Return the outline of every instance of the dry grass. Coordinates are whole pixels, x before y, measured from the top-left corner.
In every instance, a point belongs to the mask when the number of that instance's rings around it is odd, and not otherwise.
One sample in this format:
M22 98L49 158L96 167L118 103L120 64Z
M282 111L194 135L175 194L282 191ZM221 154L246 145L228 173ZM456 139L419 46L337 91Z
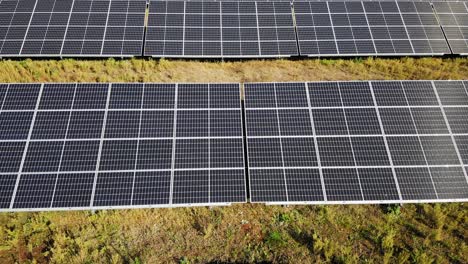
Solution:
M314 59L293 61L285 60L279 60L224 62L212 62L153 60L136 59L130 60L57 60L48 60L0 61L0 82L260 82L336 80L401 79L459 79L468 78L468 59L464 58L449 59L433 58L374 59L370 58L362 60L345 60L341 59L327 60Z
M88 212L0 213L0 263L20 262L25 263L195 263L218 262L257 262L261 261L279 263L291 262L376 263L386 262L397 263L468 263L468 209L465 203L435 205L376 206L298 206L284 207L255 204L242 204L229 207L207 208L152 209ZM211 62L152 60L50 60L0 61L0 82L248 82L334 80L383 79L468 79L468 59L423 58L418 59L316 60L288 61L284 60L225 62Z

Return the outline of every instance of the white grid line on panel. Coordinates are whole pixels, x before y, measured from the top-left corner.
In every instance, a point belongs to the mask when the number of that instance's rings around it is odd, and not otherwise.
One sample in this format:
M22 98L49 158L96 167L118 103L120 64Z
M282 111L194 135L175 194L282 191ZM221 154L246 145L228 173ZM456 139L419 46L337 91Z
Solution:
M170 172L172 169L137 169L135 170L131 169L129 170L97 170L99 171L94 170L88 171L84 170L78 171L64 171L56 172L58 171L40 172L41 173L33 172L25 172L21 175L42 174L40 175L61 174L76 174L97 173L95 172L104 173L115 173L126 172L130 173L137 172ZM174 169L174 171L205 171L210 170L214 171L221 170L238 170L245 169L242 167L217 167L215 168L184 168ZM10 175L13 173L0 173L0 175ZM457 167L457 165L448 165L448 167ZM432 167L441 167L439 166L433 165Z
M177 105L178 101L178 84L176 84L175 87L175 97L174 108L173 129L173 136L172 140L173 140L172 146L171 171L170 185L170 189L169 196L170 194L169 200L169 204L173 205L173 195L175 170L176 150L176 138L177 128L177 113L178 109Z
M54 3L53 7L50 13L50 16L48 24L46 33L42 41L41 52L42 55L42 49L43 51L45 41L47 36L48 31L49 33L49 28L51 27L50 22L54 13L57 13L53 11L55 10L54 9L57 2L57 0L55 0ZM70 17L70 12L68 13L69 15ZM56 39L54 40L58 40L60 39ZM66 36L62 37L64 38ZM29 31L29 26L28 29ZM60 13L62 13L61 11ZM65 31L64 35L65 33L66 33ZM34 16L34 13L33 14ZM26 39L26 36L25 37ZM23 44L24 46L24 43ZM22 49L21 50L22 52Z
M354 47L356 51L357 54L358 52L358 48L355 41L356 41L356 39L354 35L354 33L351 29L351 34L353 38L352 40L353 42ZM351 24L351 23L349 19L349 15L347 18L347 20L349 24L350 26ZM346 5L345 4L345 9L348 10ZM349 13L347 10L347 14ZM366 16L366 20L367 22L367 18ZM371 37L372 39L372 36Z
M182 43L182 54L185 55L185 35L186 23L185 25L186 19L186 2L184 2L184 6L183 21L183 27L182 32L183 30ZM166 36L167 30L165 30L164 36L164 50L163 52L165 56L166 54L165 46L166 47L167 40ZM167 9L167 2L166 5L166 12L165 25L165 29L167 28L167 14L168 16ZM172 196L172 192L171 190L171 194Z
M387 139L385 135L385 131L383 125L380 115L380 113L378 109L376 109L377 114L377 118L380 126L381 132L383 136L384 143L388 157L391 167L393 178L397 188L398 194L400 200L403 200L398 180L396 174L392 157L389 146L388 145ZM368 82L373 100L375 106L377 103L373 89L372 83Z
M366 20L366 26L364 26L362 27L369 28L370 38L371 41L374 49L375 53L377 53L377 48L375 44L375 40L373 35L370 31L370 25L367 12L365 12L365 9L362 2L361 3L361 7L362 5L364 15Z
M11 84L6 84L7 86L5 94L3 99L2 100L1 104L0 105L0 112L3 112L3 106L5 101L8 94L9 89L10 85ZM0 49L1 51L1 47Z
M465 89L465 93L468 97L468 86L464 83L468 83L465 81L460 81L464 87ZM445 105L444 107L446 107Z
M84 39L85 40L88 30L89 27L90 29L89 21L90 15L91 17L91 11L92 10L88 10L87 14L88 14L87 22L86 25L85 30L82 41L80 53L81 56L83 53L83 48L85 43ZM92 5L90 5L90 9L92 8ZM72 8L72 13L73 11L73 6Z
M349 83L359 83L363 84L369 82L389 82L391 83L396 81L400 81L404 83L410 83L414 82L419 83L423 83L433 81L430 79L408 80L386 80L372 79L371 79L363 81L364 80L340 80L320 81L306 81L309 83L344 83L342 82ZM266 82L246 82L245 84L253 85L258 84L272 84L276 82L268 81L264 81ZM290 84L297 83L297 81L284 81L283 84ZM446 81L451 81L449 80L443 80Z
M278 31L277 21L276 8L274 6L274 2L273 5L273 15L275 23L276 42L277 46L276 44L278 50L278 54L281 54L281 52L279 48L279 44ZM259 25L259 29L260 31L260 27Z
M139 147L141 139L140 140L141 130L142 117L143 113L144 112L140 111L139 121L138 130L138 137L136 151L135 156L136 154L134 167L135 171L133 174L132 189L131 194L131 198L130 202L132 206L133 205L134 195L135 186L136 178L136 173L138 162L138 157ZM143 84L142 87L142 95L140 105L141 110L143 107L144 100L145 84ZM127 7L127 12L128 10L128 5Z
M203 2L201 2L202 8L201 16L202 24L202 38L201 45L202 57L204 54L204 35L203 37L204 33L203 31L204 21L204 15L205 15L203 11L204 11L203 8Z
M289 201L288 187L287 184L286 172L284 168L283 168L282 171L283 172L285 188L286 200ZM280 144L281 156L283 167L284 167L285 163L284 160L284 156L283 145L281 137L279 138ZM277 110L276 111L277 118L278 132L280 136L281 134L281 128L279 120L280 120L279 114ZM276 89L276 83L273 84L273 85L275 97L275 105L278 106L278 103Z
M317 159L317 162L319 170L320 179L322 187L322 191L325 203L326 202L328 201L326 192L325 183L323 175L323 171L322 169L320 156L317 138L316 135L314 120L312 112L311 105L309 90L307 82L305 84L305 89L309 110L310 119L313 135L314 142L316 155Z
M320 107L311 107L312 110L333 109L363 109L376 108L383 109L387 108L394 109L425 108L432 108L437 109L441 108L437 105L417 105L413 106L360 106ZM111 109L115 112L124 111L128 112L129 111L173 111L173 108L155 108L133 109L126 109L122 108L120 109ZM82 112L103 111L103 109L44 109L40 112L61 112L65 110L73 112ZM263 108L247 108L247 110L308 110L308 107L280 107L276 108L268 107ZM240 110L237 108L184 108L178 111L194 111L201 110L222 111L226 110L235 111ZM441 105L445 108L468 108L468 104L466 105ZM27 112L31 110L5 110L4 108L3 112Z
M54 186L54 188L51 201L50 203L50 207L52 207L54 201L56 190L59 177L59 174L57 174ZM63 157L66 145L66 142L63 142L58 169L60 172L60 169L62 165ZM68 135L69 127L71 119L71 112L69 112L68 116L68 120L65 135L65 139L66 139ZM76 94L77 86L79 85L75 84L74 92L71 107L69 108L73 108Z
M29 141L34 142L54 142L61 141L59 142L65 141L63 142L84 141L88 141L94 139L100 139L98 138L86 138L66 139L61 138L63 139L56 138L58 139L32 139ZM138 138L132 137L126 138L122 137L122 138L115 137L113 138L105 138L106 141L130 140L150 140L155 138L153 137L142 137ZM226 138L228 139L243 138L240 136L221 136L217 137L210 137L213 139L222 139ZM205 139L208 137L177 137L177 139ZM15 140L8 140L8 142L20 142L25 140L17 139ZM172 139L172 137L157 137L157 139L161 139L162 140L167 139ZM270 137L279 137L277 136L266 136L267 138ZM457 135L468 135L468 134L454 134ZM298 137L296 136L290 136L293 137ZM101 112L105 112L103 111L98 111Z
M128 24L127 26L128 20L129 8L130 2L131 1L127 2L127 10L125 14L125 23L123 35L123 39L121 44L121 48L120 52L122 56L124 52L124 44L126 40L127 42L126 36L127 28L129 28ZM103 44L105 41L106 35L104 34ZM142 46L144 45L143 36L142 37Z
M93 207L96 190L97 182L98 178L98 174L100 167L101 158L102 150L104 142L106 126L109 109L111 94L112 89L112 85L110 82L108 85L107 97L106 102L106 106L104 115L100 141L98 155L98 159L96 163L96 170L94 178L91 197L90 202L90 207Z
M455 150L460 163L460 166L462 166L462 170L464 174L466 180L468 185L468 174L465 166L464 165L463 160L462 158L458 147L450 125L444 109L442 106L441 100L434 83L434 81L431 81L432 86L435 94L437 98L439 104L447 127L449 131L452 142L454 145Z
M262 56L262 54L260 42L260 32L258 16L258 11L257 2L255 2L255 6L256 10L255 9L256 20L257 36L258 39L257 40L258 42L259 56ZM239 29L241 28L239 24Z
M223 25L222 20L223 18L222 13L223 15L222 10L222 3L219 3L220 17L219 15L220 23L220 51L221 57L224 57L223 42Z
M365 200L364 193L361 182L359 170L357 168L355 169L359 185L360 189L361 195L362 200ZM356 156L354 152L353 144L350 136L348 139L350 144L351 150L353 156L353 160L356 167L358 165L356 160ZM351 135L348 123L347 117L345 113L343 113L344 118L348 135ZM341 105L344 106L343 99L341 92L341 88L338 82L338 90L341 102ZM378 135L376 136L381 136L379 135Z
M363 166L356 165L352 166L322 166L322 169L326 169L341 168L345 169L360 168L390 168L393 166L389 165L377 165ZM447 164L449 165L396 165L392 167L399 168L423 168L452 167L456 167L458 168L462 166L460 165L451 165ZM249 167L252 169L283 169L281 168L290 169L296 169L294 168L301 169L314 168L316 169L320 167L316 166L312 166L306 167L302 166L288 167L279 166L277 167L267 166L265 167Z
M207 111L208 115L207 123L208 127L208 139L207 137L208 143L208 168L211 168L210 160L211 156L209 155L211 155L210 151L211 147L210 142L211 144L210 135L210 110ZM208 171L208 203L212 202L211 201L211 187L210 183L211 175L210 171ZM210 105L210 84L208 84L208 100L207 98L208 108Z
M123 111L127 112L136 111L172 111L175 109L173 108L146 108L138 109L132 108L130 109L121 108L117 109L110 109L115 112ZM103 111L103 109L102 109L42 109L41 112L60 112L66 110L66 111L77 112L101 111ZM208 111L206 110L217 111L223 111L225 110L236 111L240 109L236 108L182 108L184 109L179 109L179 111L194 111L203 110ZM5 112L27 112L31 110L29 110L2 110ZM461 107L468 107L468 105L466 106L458 106ZM455 106L450 106L453 107L457 107Z
M243 112L244 118L243 123L244 127L243 130L243 134L245 131L245 140L246 144L244 147L244 151L246 151L247 155L247 159L248 160L244 161L244 167L247 161L248 163L248 168L247 168L249 176L248 178L248 182L249 190L248 197L250 197L250 199L246 199L249 203L252 198L252 190L251 185L252 187L251 180L251 167L250 163L249 146L249 136L247 135L248 127L247 115L246 100L247 100L246 95L246 86L245 84L241 84L243 87L243 95L241 92L241 98L245 99L244 100L244 107Z
M416 52L414 48L413 44L411 40L415 40L416 39L412 39L409 34L408 31L405 20L404 21L403 15L401 12L400 8L398 4L396 4L404 28L407 36L408 36L408 41L410 44L412 50L415 55L416 53ZM421 20L420 17L419 13L416 13L418 17L418 19L421 23L421 27L424 25ZM424 34L426 35L426 39L429 39L426 33L424 29ZM431 49L432 53L433 52L432 45L429 45ZM385 19L385 16L384 17ZM395 51L396 53L396 50Z
M428 170L428 172L430 176L431 182L437 198L438 198L438 194L433 178L431 170ZM420 136L424 135L419 133L418 129L415 125L415 129L417 133L417 137L419 144L421 146L421 150L423 148ZM426 165L429 166L429 165L425 151L424 150L422 151L425 161ZM411 110L409 111L413 124L417 124L416 123L414 119L413 113ZM408 100L405 89L402 89L403 93L405 97L406 102L408 103ZM402 86L403 88L403 82L399 82Z
M100 55L104 54L103 53L105 40L107 32L109 17L111 5L112 5L110 1L109 4L107 12L106 23L104 30L103 39L101 45L101 50ZM128 2L127 4L127 13L128 11Z
M333 135L318 135L315 137L320 138L324 138L347 137L352 138L359 137L382 137L382 134L359 134L355 135L343 134L335 134ZM389 134L385 136L388 137L400 137L421 136L446 136L450 134L428 134L416 133L414 134ZM310 135L290 135L286 136L249 136L249 138L311 138L314 136ZM464 136L468 135L468 133L455 133L452 135L457 136ZM34 141L63 141L61 140L31 140ZM197 139L195 138L183 138L186 139ZM238 137L229 137L232 138L240 138ZM112 140L116 140L114 139L109 139ZM221 137L224 138L226 137Z
M26 41L27 36L29 32L29 30L31 26L31 22L33 18L34 12L35 14L35 8L36 10L38 0L36 0L34 5L33 12L32 10L31 14L27 28L27 29L24 36L22 44L20 49L19 54L21 54L24 46L24 44ZM49 18L49 25L50 23L51 15ZM54 7L56 2L54 0ZM44 35L44 39L45 37L47 35Z
M13 207L20 181L23 169L23 167L25 162L28 149L35 121L39 107L40 102L44 86L44 84L41 84L41 85L34 112L29 130L28 135L28 137L25 146L22 158L20 165L19 172L16 181L12 196L10 203L10 207L8 208L12 209Z
M437 105L416 105L412 106L410 105L403 106L399 105L401 106L339 106L317 107L309 107L314 110L331 109L358 109L379 108L383 109L388 108L393 108L391 109L397 108L401 109L410 108L433 108L437 109L440 107ZM261 108L246 108L249 110L282 110L295 109L300 110L302 109L307 111L308 107L280 107L276 108L272 107L263 107ZM468 108L468 104L466 105L443 105L444 107L451 108Z
M244 136L245 137L247 141L247 135L244 135L244 131L247 131L246 128L246 120L241 116L243 115L242 110L242 101L244 97L244 108L245 106L245 98L244 96L245 92L243 84L238 84L237 86L239 94L239 103L241 119L241 126L242 144L243 156L242 154L243 166L243 178L245 201L248 202L248 197L251 197L250 194L251 193L247 194L247 190L246 173L250 173L246 170L249 170L246 167L246 162L248 162L248 152L246 149L247 147L244 140ZM245 152L247 156L247 160L245 160L246 155L245 157L244 151ZM250 190L252 188L249 188L249 192ZM245 125L245 130L244 129L243 125L244 127Z
M329 4L330 3L326 2L328 11L328 14L330 21L333 34L334 42L337 53L336 55L339 55L339 51L336 37L335 30L335 26L334 26L330 10ZM310 6L310 3L309 4ZM319 52L320 54L320 51Z
M69 14L67 23L65 31L63 38L61 47L60 51L60 55L62 55L63 49L63 47L65 43L65 38L66 40L68 30L72 12L75 0L72 0L72 2Z

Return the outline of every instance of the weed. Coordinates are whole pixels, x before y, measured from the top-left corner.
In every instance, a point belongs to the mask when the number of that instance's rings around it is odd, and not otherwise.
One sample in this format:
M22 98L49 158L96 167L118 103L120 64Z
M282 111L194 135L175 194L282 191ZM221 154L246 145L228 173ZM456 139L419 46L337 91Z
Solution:
M281 232L277 231L271 231L266 238L266 244L270 246L271 247L275 247L284 245L286 242L284 236Z

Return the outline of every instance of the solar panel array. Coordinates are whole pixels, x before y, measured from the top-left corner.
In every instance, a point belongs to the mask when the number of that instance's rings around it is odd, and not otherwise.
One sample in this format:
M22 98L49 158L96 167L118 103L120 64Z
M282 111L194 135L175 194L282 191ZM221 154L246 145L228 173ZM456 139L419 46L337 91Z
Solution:
M288 203L355 203L408 202L436 200L468 200L468 82L456 81L374 81L368 82L271 83L245 83L245 115L250 187L251 202Z
M87 208L172 206L183 205L223 204L246 201L246 189L239 84L34 84L1 84L0 92L0 210Z
M150 5L147 32L145 46L145 55L161 57L248 57L273 57L298 55L292 12L290 2L197 2L169 1L151 1Z
M396 2L392 1L376 2L295 2L294 6L300 51L301 55L310 55L314 56L321 55L327 56L340 55L373 55L377 54L400 55L446 54L450 52L443 33L429 3L425 2Z
M251 202L286 203L379 203L435 201L468 201L468 81L373 81L367 82L270 83L245 83L245 120L242 116L240 84L0 84L0 211L158 207L193 205L214 205L245 202L249 194ZM243 142L243 123L246 131L247 146ZM248 167L244 163L244 152L248 158ZM244 175L247 167L250 176Z
M391 1L293 1L149 1L148 19L146 24L147 1L143 0L1 0L0 5L0 57L35 56L52 57L73 57L88 56L119 57L134 56L215 58L313 56L417 55L468 54L468 10L465 2Z
M1 46L0 55L4 57L13 56L43 56L47 57L60 56L103 56L107 57L120 56L140 56L142 53L145 22L146 1L137 0L29 0L2 0L0 4L0 20L4 26L0 26L0 37L3 41Z

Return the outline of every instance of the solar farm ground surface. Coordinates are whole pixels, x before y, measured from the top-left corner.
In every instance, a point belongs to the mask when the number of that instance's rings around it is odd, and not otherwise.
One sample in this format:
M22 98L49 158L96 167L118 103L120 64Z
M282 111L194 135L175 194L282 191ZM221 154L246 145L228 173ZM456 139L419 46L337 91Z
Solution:
M300 206L283 207L258 204L241 204L228 207L125 210L100 211L93 213L85 211L69 212L13 213L0 214L0 262L77 263L87 262L94 263L161 263L251 262L260 261L278 263L293 262L299 258L305 262L324 261L339 263L374 262L453 263L468 263L466 239L468 235L468 208L466 203L435 204L420 204L388 207L384 205ZM343 80L418 79L466 79L468 75L468 59L421 58L417 59L312 60L291 61L279 60L230 62L213 62L150 60L21 60L13 61L5 60L0 62L0 82L216 82L259 82Z

